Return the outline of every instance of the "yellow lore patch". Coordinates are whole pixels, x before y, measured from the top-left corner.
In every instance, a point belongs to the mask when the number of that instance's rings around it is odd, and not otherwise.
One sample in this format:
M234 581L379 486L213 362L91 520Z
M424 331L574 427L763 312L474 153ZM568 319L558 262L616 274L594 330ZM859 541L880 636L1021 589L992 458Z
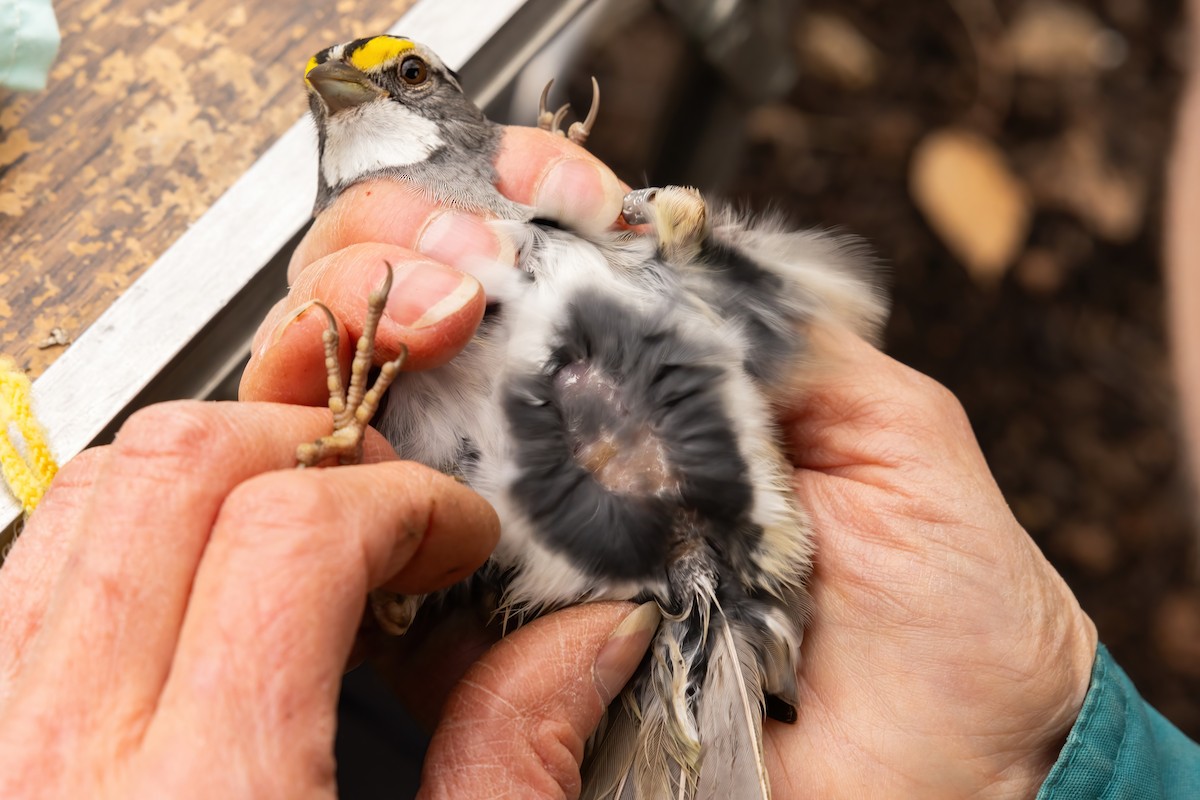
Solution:
M371 71L391 63L403 54L415 48L414 43L410 40L382 34L367 41L351 53L349 59L351 65L364 72Z
M317 58L314 55L308 62L304 71L305 78L318 64Z

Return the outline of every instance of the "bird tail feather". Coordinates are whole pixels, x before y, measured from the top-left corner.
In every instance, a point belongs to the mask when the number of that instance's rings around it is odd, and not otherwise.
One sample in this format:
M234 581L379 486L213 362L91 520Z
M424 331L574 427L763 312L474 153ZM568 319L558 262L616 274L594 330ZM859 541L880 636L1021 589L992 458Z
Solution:
M794 675L792 648L768 642L763 632L726 613L709 584L698 591L690 608L680 617L664 619L645 662L620 699L610 709L604 724L593 739L584 764L582 799L587 800L631 800L635 798L676 798L680 800L769 800L770 792L763 754L764 691L770 691L763 673L779 667L770 663L772 652L784 653Z

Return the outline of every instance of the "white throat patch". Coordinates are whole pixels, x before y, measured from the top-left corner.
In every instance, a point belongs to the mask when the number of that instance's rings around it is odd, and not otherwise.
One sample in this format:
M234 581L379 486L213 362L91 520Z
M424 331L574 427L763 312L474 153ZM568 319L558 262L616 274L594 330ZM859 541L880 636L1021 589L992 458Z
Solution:
M367 103L354 110L331 116L326 122L326 142L321 166L324 179L332 187L354 180L366 173L388 167L402 167L421 162L444 143L436 123L421 116L401 104L389 101Z

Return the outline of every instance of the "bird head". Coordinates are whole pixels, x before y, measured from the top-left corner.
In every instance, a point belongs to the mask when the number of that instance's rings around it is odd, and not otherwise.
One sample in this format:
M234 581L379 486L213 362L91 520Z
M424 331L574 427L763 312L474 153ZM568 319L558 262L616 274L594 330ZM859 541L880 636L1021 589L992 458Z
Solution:
M320 186L316 210L323 208L344 188L367 177L390 176L420 183L431 165L473 152L491 159L496 135L494 126L464 94L457 75L428 48L401 36L379 35L329 47L314 55L305 69L305 82L320 141ZM443 169L436 174L445 180L454 176ZM433 185L425 187L438 194Z

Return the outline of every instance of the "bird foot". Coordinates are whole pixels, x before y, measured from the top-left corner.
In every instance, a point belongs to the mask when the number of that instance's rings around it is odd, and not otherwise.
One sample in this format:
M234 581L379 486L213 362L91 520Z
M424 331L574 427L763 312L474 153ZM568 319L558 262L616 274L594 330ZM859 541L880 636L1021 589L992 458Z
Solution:
M660 188L646 188L629 192L624 200L622 217L626 223L632 225L652 224L663 260L673 263L681 263L693 259L711 233L711 224L706 202L698 190L691 187L669 186Z
M403 347L397 358L384 364L373 386L368 391L367 384L374 353L376 333L393 280L392 266L387 264L387 274L382 286L369 295L368 312L353 360L348 389L343 385L341 369L337 356L339 340L337 323L331 311L325 305L317 304L327 315L329 324L322 336L329 393L329 406L334 418L333 433L299 446L296 455L298 467L312 467L331 457L337 457L339 464L356 464L362 460L362 445L365 431L384 394L399 372L407 356L407 348Z
M403 347L397 358L384 364L373 386L366 388L374 353L375 337L393 279L393 268L387 263L387 273L383 284L368 296L368 311L362 334L357 343L348 387L343 386L341 368L337 358L339 338L336 319L326 305L317 304L327 315L329 323L322 337L330 398L329 405L334 417L334 428L331 434L298 446L296 456L299 467L312 467L329 458L336 457L341 465L361 463L364 433L383 396L399 372L407 356L407 348ZM423 596L405 596L379 589L370 594L370 609L381 629L387 633L398 636L406 632L423 600Z
M377 589L370 593L370 605L374 618L385 633L395 636L404 635L411 626L425 598L425 595L406 595L394 593L383 589Z
M568 102L554 112L550 112L545 105L554 80L549 81L542 91L539 101L537 124L540 129L566 137L576 144L583 146L589 137L598 113L600 98L599 86L596 78L592 77L593 96L589 112L584 120L572 123L565 133L560 126L571 106Z

